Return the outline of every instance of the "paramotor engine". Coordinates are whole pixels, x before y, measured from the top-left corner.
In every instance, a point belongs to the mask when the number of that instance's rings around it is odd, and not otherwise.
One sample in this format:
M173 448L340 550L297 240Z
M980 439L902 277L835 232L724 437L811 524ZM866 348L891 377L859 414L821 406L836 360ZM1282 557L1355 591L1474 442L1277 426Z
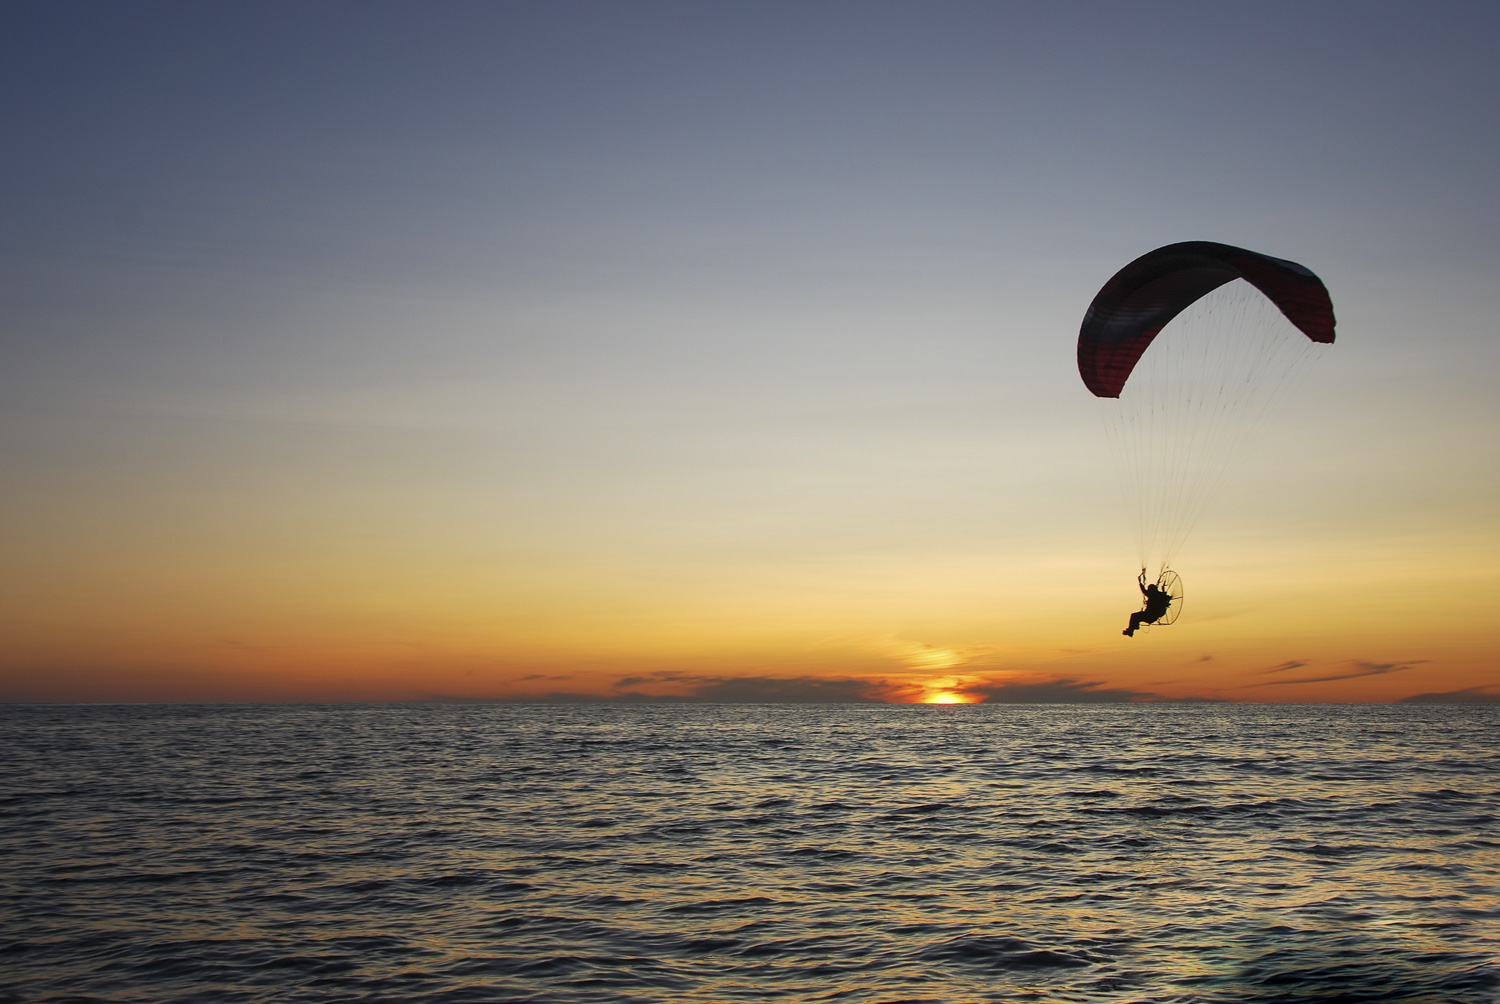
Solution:
M1172 598L1165 614L1154 623L1159 625L1166 626L1175 622L1180 615L1184 601L1184 589L1179 576L1176 572L1170 569L1163 569L1156 582L1158 589Z

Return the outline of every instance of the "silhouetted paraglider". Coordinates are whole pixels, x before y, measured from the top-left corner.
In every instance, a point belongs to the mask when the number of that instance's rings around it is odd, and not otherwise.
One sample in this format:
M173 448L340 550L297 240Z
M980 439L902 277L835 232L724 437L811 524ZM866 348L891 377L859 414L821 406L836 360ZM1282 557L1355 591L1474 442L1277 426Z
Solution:
M1320 278L1300 264L1223 244L1197 241L1166 245L1133 260L1104 284L1090 305L1081 326L1077 350L1078 367L1085 386L1104 403L1106 424L1140 557L1143 606L1124 633L1129 636L1146 624L1172 624L1183 607L1181 580L1169 567L1174 555L1217 492L1227 472L1273 416L1318 344L1333 343L1335 322L1331 299ZM1147 568L1157 568L1156 581L1147 583Z

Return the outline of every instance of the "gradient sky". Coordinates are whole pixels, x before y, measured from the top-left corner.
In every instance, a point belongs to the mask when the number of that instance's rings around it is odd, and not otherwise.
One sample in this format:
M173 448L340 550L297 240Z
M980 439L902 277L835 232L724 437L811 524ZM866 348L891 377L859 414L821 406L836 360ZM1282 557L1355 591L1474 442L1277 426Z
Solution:
M1499 7L1491 3L299 3L6 3L0 28L0 700L374 699L672 695L712 699L1087 700L1122 697L1385 701L1426 694L1500 696L1500 394ZM1126 261L1160 244L1195 238L1234 243L1305 263L1331 288L1340 336L1177 558L1190 601L1177 625L1124 640L1136 562L1098 409L1073 365L1078 322L1098 286Z

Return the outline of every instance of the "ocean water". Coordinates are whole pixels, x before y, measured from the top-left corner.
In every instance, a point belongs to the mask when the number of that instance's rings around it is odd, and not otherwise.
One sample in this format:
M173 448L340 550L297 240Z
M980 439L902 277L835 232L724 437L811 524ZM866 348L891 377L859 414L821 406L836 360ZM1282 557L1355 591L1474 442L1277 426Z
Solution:
M1500 993L1500 707L1100 705L1087 706L52 706L0 708L0 1001L735 1002L1402 1002L1495 1004Z

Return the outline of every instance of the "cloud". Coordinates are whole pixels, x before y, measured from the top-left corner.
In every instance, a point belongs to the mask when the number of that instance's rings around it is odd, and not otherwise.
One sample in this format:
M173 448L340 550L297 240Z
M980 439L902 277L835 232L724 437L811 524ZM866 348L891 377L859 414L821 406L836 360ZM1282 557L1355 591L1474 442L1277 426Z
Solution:
M1123 702L1154 698L1155 694L1119 689L1101 689L1102 682L1080 682L1068 677L1045 682L1027 683L1023 682L992 684L965 688L968 693L985 695L981 703L1104 703Z
M1389 663L1377 664L1364 661L1355 661L1354 665L1361 667L1367 675L1372 675L1403 670L1413 666L1429 662L1429 660L1421 659Z
M1350 662L1351 670L1330 675L1289 680L1275 680L1247 685L1239 689L1248 689L1261 687L1337 681L1380 675L1402 671L1424 663L1429 660L1415 660L1387 663L1374 663L1358 660ZM1263 672L1269 673L1304 665L1306 663L1290 663Z
M870 648L881 655L898 660L914 670L931 671L949 669L967 662L970 657L958 651L920 642L913 642L891 636L886 636L870 642Z
M591 699L632 703L653 702L741 703L886 703L884 695L892 691L892 686L884 680L849 678L738 676L697 676L675 672L622 677L613 684L611 695ZM669 684L675 693L652 693L628 688L653 687Z
M665 682L698 681L706 679L714 679L671 671L662 671L643 675L627 676L617 679L611 687L615 690L647 684L657 684Z
M1257 671L1261 675L1285 672L1299 668L1309 664L1305 661L1293 660L1269 668Z
M1417 694L1404 698L1397 702L1403 704L1500 704L1500 694L1494 687L1471 687L1463 690Z
M425 695L428 700L547 704L558 703L797 703L886 703L889 696L902 692L903 688L883 679L848 678L741 676L709 676L663 671L619 677L604 693L552 692L499 697L457 697L450 695ZM537 675L526 679L554 679Z

